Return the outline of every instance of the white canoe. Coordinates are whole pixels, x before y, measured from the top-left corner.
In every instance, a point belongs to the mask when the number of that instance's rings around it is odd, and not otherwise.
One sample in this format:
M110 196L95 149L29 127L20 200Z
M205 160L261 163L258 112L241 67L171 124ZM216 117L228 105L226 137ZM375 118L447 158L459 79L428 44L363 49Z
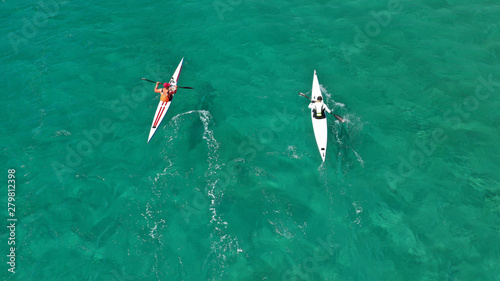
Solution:
M327 139L327 134L328 130L327 123L327 118L319 119L314 118L314 114L311 108L311 114L312 122L314 133L319 151L324 163L326 157ZM317 76L316 71L314 71L314 74L312 88L312 100L315 101L317 100L317 97L322 96L320 87Z
M148 142L149 144L149 142L155 133L161 123L169 108L171 103L171 101L166 102L160 101L154 116L149 135ZM182 58L179 64L171 78L170 82L169 83L176 85L182 68L183 60L185 58Z

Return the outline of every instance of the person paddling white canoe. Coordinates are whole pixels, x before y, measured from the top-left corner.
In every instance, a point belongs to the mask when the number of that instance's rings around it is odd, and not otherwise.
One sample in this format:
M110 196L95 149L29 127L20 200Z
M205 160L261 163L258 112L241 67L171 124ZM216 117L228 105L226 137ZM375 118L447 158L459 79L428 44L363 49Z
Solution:
M312 98L310 98L306 95L299 92L299 94L303 96L308 98L311 102L308 107L311 109L311 116L313 128L314 133L319 152L323 162L324 162L326 158L327 144L328 130L327 123L326 112L335 116L335 118L341 122L344 122L343 118L337 115L333 114L326 104L323 103L323 99L317 75L315 70L314 72L312 88Z

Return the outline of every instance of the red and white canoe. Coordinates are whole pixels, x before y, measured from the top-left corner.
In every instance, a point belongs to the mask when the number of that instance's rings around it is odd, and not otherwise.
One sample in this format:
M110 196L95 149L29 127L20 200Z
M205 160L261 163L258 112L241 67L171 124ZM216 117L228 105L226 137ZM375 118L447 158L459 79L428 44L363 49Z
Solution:
M166 102L160 101L156 110L149 134L148 142L148 144L151 139L155 133L161 123L169 108L171 103L171 101ZM178 78L179 78L182 67L183 61L184 58L182 58L171 79L169 83L173 85L177 85Z

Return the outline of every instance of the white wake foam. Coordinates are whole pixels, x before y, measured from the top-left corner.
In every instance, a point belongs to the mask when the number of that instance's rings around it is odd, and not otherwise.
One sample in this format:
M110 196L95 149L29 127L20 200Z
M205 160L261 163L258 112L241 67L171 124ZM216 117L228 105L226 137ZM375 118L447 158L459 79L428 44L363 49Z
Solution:
M208 270L213 273L210 275L222 277L228 256L233 256L243 251L239 245L238 239L227 233L228 224L218 212L217 208L222 202L224 194L224 189L219 189L218 183L220 179L223 164L220 159L219 154L220 143L216 140L213 130L213 118L209 111L203 110L195 110L182 113L177 115L172 118L172 122L174 125L174 135L176 135L184 116L190 114L197 114L203 125L204 130L202 138L206 143L208 149L207 156L208 167L205 176L207 184L206 189L207 194L211 202L208 207L211 214L210 223L214 228L210 235L211 245L211 251L204 263L203 267L208 266Z

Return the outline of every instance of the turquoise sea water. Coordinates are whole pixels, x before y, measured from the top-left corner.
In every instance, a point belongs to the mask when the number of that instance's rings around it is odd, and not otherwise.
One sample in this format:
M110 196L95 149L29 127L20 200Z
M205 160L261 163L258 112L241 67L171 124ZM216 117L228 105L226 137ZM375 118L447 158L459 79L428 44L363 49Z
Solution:
M500 4L496 1L430 0L406 1L228 1L5 1L1 1L1 64L2 90L0 138L2 173L0 251L2 280L449 280L500 280ZM348 121L342 125L329 117L327 160L322 164L315 142L306 99L297 95L298 90L310 94L314 69L317 73L328 106ZM153 91L154 85L138 78L167 81L182 57L186 60L178 83L196 90L179 90L159 130L148 145L147 136L159 98ZM15 275L8 271L9 239L7 204L8 169L16 169Z

